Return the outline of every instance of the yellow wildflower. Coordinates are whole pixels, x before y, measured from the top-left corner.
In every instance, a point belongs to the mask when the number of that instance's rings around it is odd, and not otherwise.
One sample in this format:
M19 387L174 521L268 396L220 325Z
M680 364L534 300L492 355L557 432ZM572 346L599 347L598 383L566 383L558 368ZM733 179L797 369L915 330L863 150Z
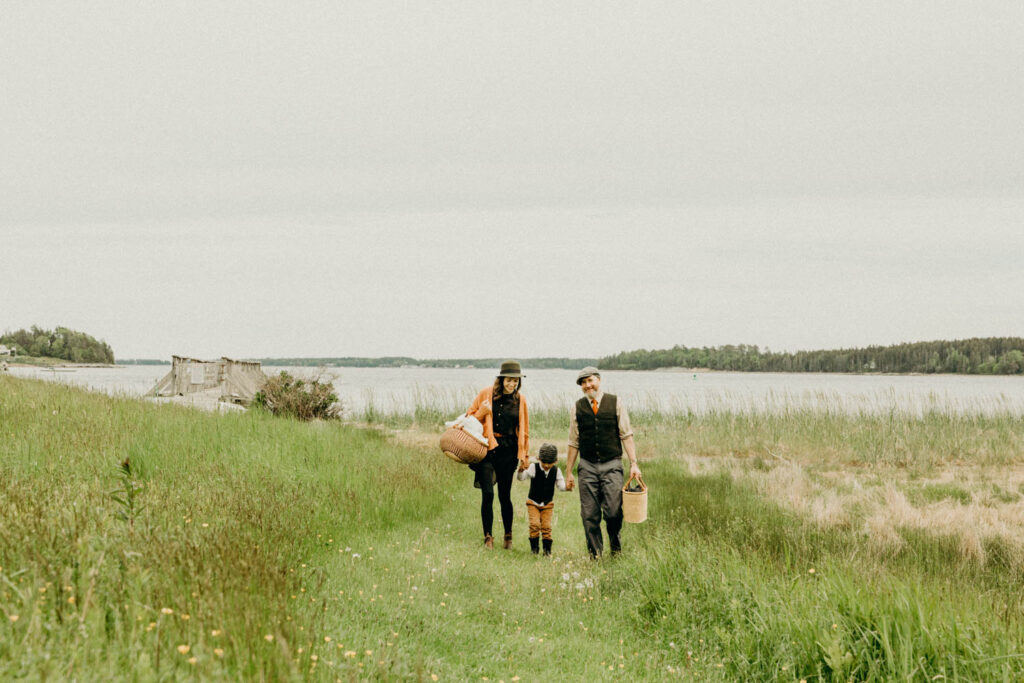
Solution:
M187 654L190 650L190 646L185 644L184 644L177 646L177 650L181 655Z

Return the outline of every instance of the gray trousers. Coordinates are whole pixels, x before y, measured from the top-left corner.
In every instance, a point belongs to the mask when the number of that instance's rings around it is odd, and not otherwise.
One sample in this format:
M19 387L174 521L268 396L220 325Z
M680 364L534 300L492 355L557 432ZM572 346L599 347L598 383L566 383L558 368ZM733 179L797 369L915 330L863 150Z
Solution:
M588 550L592 556L600 556L603 552L603 540L601 528L602 515L606 524L611 552L616 553L621 550L620 533L622 525L622 497L623 475L622 459L618 458L602 463L592 462L579 458L578 479L581 514Z

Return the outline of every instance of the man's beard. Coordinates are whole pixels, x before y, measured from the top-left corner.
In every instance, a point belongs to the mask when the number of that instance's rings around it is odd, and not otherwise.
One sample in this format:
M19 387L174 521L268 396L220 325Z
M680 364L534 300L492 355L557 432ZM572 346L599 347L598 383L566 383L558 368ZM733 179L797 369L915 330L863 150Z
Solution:
M583 392L588 399L592 400L596 399L597 394L598 394L597 390L587 390Z

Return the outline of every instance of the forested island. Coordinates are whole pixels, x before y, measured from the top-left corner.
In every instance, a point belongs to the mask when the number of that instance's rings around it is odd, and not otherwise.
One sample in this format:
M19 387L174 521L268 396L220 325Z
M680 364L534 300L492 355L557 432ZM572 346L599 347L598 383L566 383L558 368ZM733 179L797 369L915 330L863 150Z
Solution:
M111 347L101 340L97 340L88 334L63 327L58 327L54 330L46 330L33 325L30 329L20 329L14 332L5 332L0 338L0 343L14 350L16 357L51 358L76 363L91 363L114 364L115 360Z
M902 374L925 373L984 374L1016 375L1024 374L1024 339L1015 337L998 338L975 338L963 340L921 342L847 349L783 352L762 351L755 345L730 345L715 347L690 348L677 345L670 349L628 351L599 359L598 366L610 370L649 370L674 367L728 371L785 372L896 373Z

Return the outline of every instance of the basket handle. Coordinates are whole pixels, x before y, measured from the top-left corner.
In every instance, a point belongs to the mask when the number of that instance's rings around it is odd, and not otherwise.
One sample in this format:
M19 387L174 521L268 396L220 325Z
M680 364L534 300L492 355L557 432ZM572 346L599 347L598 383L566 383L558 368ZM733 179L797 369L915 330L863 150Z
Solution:
M636 479L639 483L643 491L647 491L647 487L641 476L633 474L632 473L626 481L623 486L623 491L627 490L630 482Z

